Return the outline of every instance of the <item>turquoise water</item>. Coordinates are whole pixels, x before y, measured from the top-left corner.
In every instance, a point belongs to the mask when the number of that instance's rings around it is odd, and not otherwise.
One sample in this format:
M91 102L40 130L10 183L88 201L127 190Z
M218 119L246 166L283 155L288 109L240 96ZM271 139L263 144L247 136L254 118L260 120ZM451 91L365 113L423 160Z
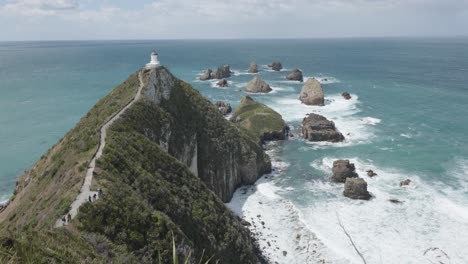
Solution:
M316 40L160 41L54 42L0 42L0 200L6 199L13 191L17 177L55 143L103 96L149 60L149 52L157 47L162 62L178 77L192 84L211 100L229 101L235 106L245 93L240 90L253 76L245 73L251 61L256 61L263 70L260 74L273 88L272 94L252 96L277 110L296 131L293 139L271 146L278 173L268 180L260 182L255 192L246 197L235 196L242 204L245 215L252 211L281 211L283 202L289 204L296 216L290 223L272 220L271 225L296 225L315 236L325 255L339 263L357 262L353 250L337 226L337 213L366 256L375 262L392 263L396 260L409 260L403 263L418 263L427 247L440 247L457 263L468 262L468 254L462 245L468 245L468 238L461 233L468 231L468 139L465 135L468 128L468 39L340 39ZM349 201L341 196L342 186L329 183L331 162L337 158L348 158L355 162L358 170L367 181L375 198L368 202ZM338 127L347 137L347 141L339 144L310 144L300 139L297 130L304 115L314 111L333 119ZM326 78L323 85L327 101L326 107L305 107L297 100L301 84L285 81L288 70L299 67L307 77ZM232 87L225 89L215 88L213 82L200 82L195 79L202 70L229 63L237 75L229 79ZM287 70L280 72L269 72L265 65L275 59L280 60ZM406 177L415 181L412 187L402 190L397 184ZM365 177L364 170L373 168L380 176L373 179ZM263 199L266 205L260 208L248 203L249 199ZM288 256L299 258L308 253L292 248ZM344 91L351 92L353 99L345 102L339 95ZM401 205L389 204L388 197L406 201ZM285 230L283 236L297 236Z

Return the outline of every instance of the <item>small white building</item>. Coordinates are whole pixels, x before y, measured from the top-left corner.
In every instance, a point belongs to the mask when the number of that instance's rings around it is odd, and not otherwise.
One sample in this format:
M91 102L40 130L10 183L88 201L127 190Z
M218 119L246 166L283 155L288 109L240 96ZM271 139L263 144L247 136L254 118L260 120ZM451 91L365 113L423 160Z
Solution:
M158 53L155 51L154 50L151 54L151 59L149 63L147 63L145 67L148 69L152 69L157 67L160 66L160 63L158 59Z

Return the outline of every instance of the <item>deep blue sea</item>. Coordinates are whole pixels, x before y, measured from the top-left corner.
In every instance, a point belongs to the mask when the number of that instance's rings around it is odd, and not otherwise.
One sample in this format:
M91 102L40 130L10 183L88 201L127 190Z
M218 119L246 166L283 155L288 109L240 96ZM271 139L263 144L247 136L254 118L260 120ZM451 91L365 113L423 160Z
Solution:
M266 254L280 263L312 263L322 259L336 263L360 263L359 258L340 226L341 222L369 263L424 263L437 257L450 258L451 263L468 263L468 125L468 38L436 39L400 39L249 40L107 41L53 42L0 42L0 200L5 200L12 194L17 177L63 136L97 101L147 62L151 51L157 48L161 60L176 76L190 83L211 100L226 100L235 106L245 94L242 89L253 76L246 73L251 61L256 61L262 70L259 74L274 88L272 93L251 96L278 111L293 129L295 137L287 141L274 143L269 146L276 170L273 175L259 181L256 185L237 192L229 207L250 220L261 214L266 227L259 231ZM350 200L342 196L343 186L329 182L332 161L339 158L352 160L361 176L367 181L374 198L369 201ZM298 130L303 117L312 111L333 120L347 140L339 144L308 143L301 139ZM287 72L297 67L301 69L306 77L319 79L324 87L326 107L303 106L298 99L301 84L285 80ZM236 74L229 79L230 87L225 89L216 88L213 82L199 82L196 77L206 68L214 68L227 63ZM279 59L285 68L282 72L271 72L265 65ZM413 180L409 188L400 188L399 182L407 178ZM371 180L364 172L371 168L379 175ZM346 90L353 98L346 102L340 94ZM391 198L402 200L402 204L389 203Z

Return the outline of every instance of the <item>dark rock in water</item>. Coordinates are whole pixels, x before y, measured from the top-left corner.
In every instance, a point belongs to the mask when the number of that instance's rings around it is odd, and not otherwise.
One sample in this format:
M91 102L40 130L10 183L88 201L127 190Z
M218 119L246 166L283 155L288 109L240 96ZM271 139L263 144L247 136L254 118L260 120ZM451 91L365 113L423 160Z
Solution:
M372 170L368 170L367 172L367 176L372 177L379 175Z
M253 61L250 65L249 70L248 68L248 73L257 73L259 72L257 64L254 62Z
M307 105L314 105L323 106L325 101L324 100L324 95L322 87L320 83L316 79L312 78L305 83L301 90L300 97L298 98L302 101L301 102Z
M271 68L275 71L279 71L283 68L281 62L277 61L275 61L273 62L267 66Z
M212 79L212 71L211 69L207 69L199 78L200 80L204 81Z
M243 226L251 226L251 223L243 219L240 221Z
M347 92L343 92L342 95L346 100L350 100L352 98L351 95Z
M218 87L227 87L229 86L227 80L225 79L223 79L216 84Z
M343 194L345 196L349 198L354 199L368 200L372 197L371 196L367 189L367 183L364 179L357 177L359 178L346 178L345 187Z
M303 76L302 72L298 69L297 68L295 69L287 76L287 80L303 82Z
M332 181L344 183L345 182L347 178L354 178L358 177L358 175L355 171L355 166L354 164L349 162L349 160L337 160L333 162L333 166L332 171L333 172Z
M228 65L224 65L220 67L216 70L216 71L212 76L213 79L220 79L227 78L231 77L231 73L232 73L230 70L230 66Z
M404 202L397 199L390 199L388 200L392 203L398 204L402 204Z
M311 141L321 141L336 142L340 142L345 139L343 135L336 129L334 122L328 120L324 117L320 115L314 114L310 114L303 119L302 125L302 129L303 137Z
M281 115L267 106L254 100L250 97L246 96L241 101L239 105L234 112L230 120L238 126L248 131L250 135L260 142L275 140L283 140L287 138L289 132L289 128L286 124Z
M255 76L247 85L245 88L245 91L251 93L268 93L273 90L271 88L264 80L262 80L259 76Z
M407 186L409 186L412 181L410 179L406 179L406 180L400 182L400 186L402 187Z

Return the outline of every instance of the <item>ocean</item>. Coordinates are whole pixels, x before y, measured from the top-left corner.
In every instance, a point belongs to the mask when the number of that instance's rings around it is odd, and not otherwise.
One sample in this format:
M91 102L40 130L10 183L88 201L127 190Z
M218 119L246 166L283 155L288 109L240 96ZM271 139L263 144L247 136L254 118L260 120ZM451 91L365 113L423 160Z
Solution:
M247 72L250 62L255 61L261 68L260 76L272 86L272 93L251 96L278 111L291 127L295 136L286 141L269 143L268 151L272 158L275 171L259 180L257 184L239 189L228 207L247 220L257 224L254 230L266 255L280 263L314 263L321 261L336 263L358 263L362 262L344 231L343 226L368 263L425 263L429 260L449 259L450 263L468 263L468 136L468 38L433 39L429 38L381 38L374 39L238 40L97 41L55 42L0 42L0 200L6 200L12 194L17 178L66 133L104 95L149 61L150 51L157 49L162 64L178 77L190 83L212 101L222 100L235 106L246 93L241 90L253 76ZM350 159L356 166L358 172L367 182L373 197L370 201L349 200L342 195L343 185L330 182L332 162L337 159ZM313 111L332 120L347 139L341 143L309 143L300 138L301 119ZM288 81L284 78L292 68L301 68L306 78L316 78L321 81L325 92L326 105L322 107L302 105L298 99L302 84ZM213 81L200 82L196 78L205 68L215 68L227 63L235 73L229 80L230 88L216 88ZM282 72L272 72L266 65L274 60L280 60L285 68ZM399 182L411 178L410 187L400 188ZM371 179L365 175L369 168L379 175ZM351 94L352 100L344 100L340 94L345 91ZM402 200L402 204L390 203L389 199Z

